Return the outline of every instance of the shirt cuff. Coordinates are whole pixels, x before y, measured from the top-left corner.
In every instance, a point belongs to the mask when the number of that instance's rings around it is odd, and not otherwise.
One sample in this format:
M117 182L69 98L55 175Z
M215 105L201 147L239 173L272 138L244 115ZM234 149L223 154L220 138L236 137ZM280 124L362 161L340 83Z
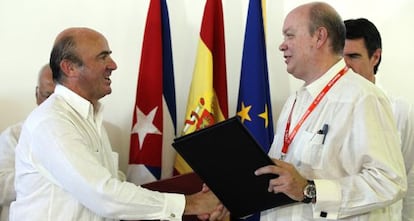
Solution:
M313 217L316 219L324 218L329 219L338 219L342 196L341 195L341 188L339 184L331 180L319 180L317 179L313 181L315 182L317 196L316 197L316 202L313 206Z
M185 196L182 194L168 193L164 193L165 195L165 210L166 218L167 220L176 221L181 221L184 212L185 206Z

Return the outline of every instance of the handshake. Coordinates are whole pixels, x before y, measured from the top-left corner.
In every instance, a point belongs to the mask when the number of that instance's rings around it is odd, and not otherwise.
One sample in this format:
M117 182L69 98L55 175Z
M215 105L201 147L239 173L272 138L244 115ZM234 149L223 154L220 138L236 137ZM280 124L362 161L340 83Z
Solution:
M205 184L201 191L197 193L185 196L186 200L185 210L184 211L184 215L197 215L198 219L203 220L222 220L229 215L228 211L215 195Z
M169 178L145 184L142 185L142 187L152 190L164 192L180 193L185 194L186 203L184 211L184 215L192 215L184 217L184 220L195 220L195 214L199 220L221 220L230 214L228 211L216 196L204 183L201 179L196 173L192 172L187 174L179 175ZM194 217L194 219L190 218Z

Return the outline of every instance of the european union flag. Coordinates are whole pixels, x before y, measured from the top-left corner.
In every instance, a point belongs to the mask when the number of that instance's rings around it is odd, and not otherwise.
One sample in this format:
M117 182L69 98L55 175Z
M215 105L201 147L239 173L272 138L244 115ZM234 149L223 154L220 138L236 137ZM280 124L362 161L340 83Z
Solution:
M261 0L250 0L249 5L246 25L242 63L237 109L237 114L248 129L266 152L268 152L273 141L274 135L272 112L269 86L265 36ZM255 221L260 220L260 212L242 220Z
M274 136L272 112L269 86L265 36L264 31L261 0L250 0L247 18L243 52L241 73L237 109L237 114L241 119L244 124L254 136L267 153L270 148Z

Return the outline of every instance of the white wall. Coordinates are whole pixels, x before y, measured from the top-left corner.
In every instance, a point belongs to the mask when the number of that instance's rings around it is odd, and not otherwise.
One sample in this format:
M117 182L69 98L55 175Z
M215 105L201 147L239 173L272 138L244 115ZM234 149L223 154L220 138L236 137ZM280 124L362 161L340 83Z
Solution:
M125 0L121 1L101 0L74 0L70 1L56 0L0 0L0 64L1 69L0 94L0 130L25 118L35 106L34 91L38 69L48 61L50 52L55 36L65 28L73 26L86 26L97 30L106 36L113 52L112 56L119 66L112 76L112 94L102 99L106 107L105 114L108 129L114 147L121 155L121 169L126 170L129 148L129 136L143 33L149 0ZM414 49L411 41L414 37L414 19L411 13L414 8L414 0L371 0L361 1L357 0L335 1L326 1L333 5L344 18L366 17L371 20L378 26L383 38L383 59L378 75L380 83L389 91L406 97L409 102L414 103L414 96L409 90L414 77L409 65L412 61L408 53ZM191 81L200 26L205 0L167 0L169 8L176 79L177 101L179 129L181 129L185 111L189 86ZM267 29L269 73L275 120L286 97L301 85L301 81L294 79L286 73L282 57L278 47L282 40L281 29L283 18L291 8L308 1L300 0L268 0L267 13L268 24ZM245 22L248 0L223 0L226 44L230 116L235 114Z

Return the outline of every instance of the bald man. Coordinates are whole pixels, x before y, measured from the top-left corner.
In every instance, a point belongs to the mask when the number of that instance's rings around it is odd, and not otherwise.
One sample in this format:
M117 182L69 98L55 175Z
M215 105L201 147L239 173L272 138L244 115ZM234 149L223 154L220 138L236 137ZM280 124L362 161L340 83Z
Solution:
M49 64L45 64L47 65L44 65L39 73L38 81L35 92L36 100L37 105L39 105L49 97L54 91L56 85L53 79L52 71L51 70Z
M206 219L221 206L216 196L210 191L204 190L192 195L164 193L149 190L128 182L121 181L118 176L117 154L113 152L105 129L103 125L103 107L99 100L112 92L111 85L111 76L117 65L111 56L112 52L105 37L100 33L92 29L75 27L64 30L56 38L50 57L50 64L53 74L53 78L57 85L53 94L29 115L23 126L19 143L16 149L16 187L17 196L10 209L10 221L26 220L29 214L31 221L57 220L62 221L85 220L146 220L150 219L181 220L183 214L195 214Z
M298 6L288 13L283 24L283 40L279 47L283 54L288 73L304 82L303 86L288 98L279 116L274 141L269 152L270 156L274 158L275 165L261 168L256 171L256 175L269 174L276 174L280 176L269 181L268 191L285 194L300 203L261 212L261 221L323 220L325 219L355 221L398 220L400 214L394 214L390 208L391 204L401 199L406 190L406 176L397 131L388 99L380 90L347 67L342 55L345 42L345 25L336 10L326 3L314 2Z

